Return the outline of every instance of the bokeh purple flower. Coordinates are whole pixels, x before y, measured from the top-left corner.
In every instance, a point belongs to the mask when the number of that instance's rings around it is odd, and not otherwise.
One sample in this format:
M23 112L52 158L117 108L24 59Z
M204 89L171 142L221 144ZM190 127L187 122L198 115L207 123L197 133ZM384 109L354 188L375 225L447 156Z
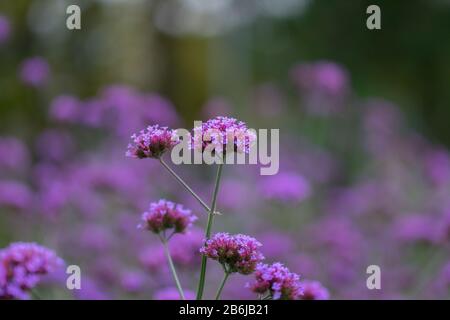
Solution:
M25 243L20 242L11 244L6 248L0 250L0 299L28 299L30 290L34 288L42 279L42 277L55 271L63 265L63 260L56 255L52 250L34 243Z
M282 202L293 202L295 203L303 201L311 195L311 187L308 181L301 175L294 172L282 172L275 175L264 177L262 177L261 191L264 197L271 200L276 200Z
M2 206L19 210L25 210L30 208L32 204L33 198L32 192L28 186L24 184L14 180L0 180L0 206Z
M127 271L122 274L120 282L121 283L121 287L126 291L130 293L135 293L141 291L144 286L146 281L147 281L147 278L143 272L135 271Z
M79 99L73 96L69 95L62 95L54 98L50 105L50 118L51 118L57 121L64 122L77 122L81 114L82 103Z
M19 75L22 82L27 85L33 87L41 87L45 85L48 81L50 76L50 67L48 63L44 58L40 57L33 57L29 58L22 62L20 69Z

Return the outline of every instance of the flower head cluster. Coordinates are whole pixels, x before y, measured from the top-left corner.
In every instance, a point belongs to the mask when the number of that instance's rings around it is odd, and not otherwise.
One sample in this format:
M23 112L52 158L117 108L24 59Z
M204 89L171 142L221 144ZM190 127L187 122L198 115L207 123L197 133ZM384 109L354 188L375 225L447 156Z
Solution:
M179 138L177 135L175 130L168 129L167 127L161 127L158 125L148 126L147 130L143 130L138 134L131 135L132 143L128 145L128 149L126 155L130 157L142 159L145 158L157 158L161 157L163 153L172 149L175 145L179 143Z
M200 249L200 253L211 259L216 260L225 267L226 272L231 273L237 272L245 275L253 273L258 263L265 258L259 250L259 248L263 245L255 239L249 236L240 234L235 235L231 235L227 233L216 233L211 239L207 240L204 246Z
M247 128L245 123L229 117L218 116L218 117L209 120L201 125L193 128L192 149L202 152L207 148L213 153L225 154L227 150L227 147L234 152L243 153L248 153L251 147L256 140L256 134Z
M260 294L269 293L272 299L293 300L301 298L303 293L303 289L299 280L299 275L291 272L281 263L275 263L271 265L263 264L258 264L255 272L256 280L254 283L249 285L250 289L254 292Z
M173 233L184 233L192 224L197 218L196 216L192 214L191 210L186 209L181 205L162 199L157 202L151 203L148 211L143 213L142 218L142 223L138 226L141 228L146 229L158 234L166 230L173 229Z
M303 293L302 297L300 298L303 300L328 300L329 298L329 294L328 290L324 287L323 287L321 283L317 281L305 280L307 281L302 281Z
M44 275L54 272L59 267L63 265L63 261L52 251L44 247L34 243L23 243L20 242L12 244L8 247L0 251L0 299L27 299L29 290L36 286Z

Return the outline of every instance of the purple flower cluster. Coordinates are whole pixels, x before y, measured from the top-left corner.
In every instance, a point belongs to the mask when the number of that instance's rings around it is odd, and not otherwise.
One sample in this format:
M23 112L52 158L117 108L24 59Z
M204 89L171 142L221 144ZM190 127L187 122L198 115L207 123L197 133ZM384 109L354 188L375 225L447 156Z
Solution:
M295 300L301 298L303 294L303 289L299 280L300 279L299 275L291 272L281 263L275 263L270 265L259 263L256 268L255 275L256 279L254 283L248 285L253 292L263 295L264 294L268 294L272 299L276 300L280 299L285 300Z
M126 154L129 157L137 158L141 159L146 158L160 158L166 151L170 151L175 145L179 143L179 138L177 135L175 130L168 129L167 127L161 127L158 125L148 126L147 130L143 130L138 134L131 135L132 143L128 145L128 150Z
M0 250L0 299L26 299L29 297L28 292L37 285L44 276L55 271L63 265L63 261L52 251L44 247L34 243L25 243L20 242L10 244L7 248Z
M236 119L228 117L219 116L209 120L201 125L193 129L192 148L202 153L207 147L210 152L221 154L225 154L227 150L227 146L233 150L233 152L244 153L248 153L251 146L256 142L256 134L247 128L245 123ZM229 144L233 144L230 147Z
M149 230L157 234L172 229L174 233L184 233L192 224L197 218L196 216L192 214L191 210L186 209L181 205L162 199L157 202L151 203L149 210L143 213L142 218L142 222L138 227Z
M0 16L0 45L4 43L9 39L11 31L11 26L9 21L5 16L1 15Z
M44 58L40 57L33 57L28 59L27 59L22 63L19 76L23 83L29 86L34 87L40 87L46 84L49 78L50 74L50 68L48 62Z
M265 258L259 250L262 245L255 239L249 236L240 234L235 235L231 235L227 233L216 233L211 239L207 240L204 246L200 249L200 253L211 259L216 260L221 264L228 273L233 273L237 272L246 275L253 273L258 263Z

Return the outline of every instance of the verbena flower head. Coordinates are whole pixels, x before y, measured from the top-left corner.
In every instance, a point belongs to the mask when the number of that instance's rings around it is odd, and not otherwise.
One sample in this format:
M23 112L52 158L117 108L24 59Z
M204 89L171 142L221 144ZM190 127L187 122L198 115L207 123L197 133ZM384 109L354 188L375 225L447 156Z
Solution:
M300 279L299 275L291 272L281 263L276 263L269 265L260 263L256 268L255 274L256 280L254 283L249 285L250 289L254 292L260 294L269 294L272 299L276 300L280 299L285 300L293 300L301 298L303 290L299 280Z
M43 276L55 271L63 265L63 260L58 257L52 250L34 243L25 243L20 242L11 244L8 248L0 250L0 299L28 299L28 291L37 285Z
M227 233L216 233L211 239L207 240L204 246L200 249L200 253L211 259L216 260L224 267L227 272L232 273L238 272L245 275L253 273L258 263L265 258L259 250L259 248L263 245L255 239L249 236L240 234L235 235L231 235Z
M50 75L50 68L48 62L44 58L40 57L35 57L25 60L22 64L20 70L20 78L24 84L28 85L32 87L40 87L46 84Z
M303 294L301 298L303 300L328 300L329 298L329 294L328 290L324 287L323 287L321 283L317 281L306 280L301 282L303 289Z
M242 153L248 153L252 145L256 140L256 134L247 128L245 123L234 118L220 116L209 120L201 125L194 128L193 133L192 143L191 147L195 150L202 152L208 147L214 153L225 154L229 143L233 143L233 145L228 147L235 152Z
M148 211L143 213L142 218L142 222L138 227L149 230L157 234L164 231L172 229L174 233L184 233L186 229L192 226L192 223L198 218L192 214L191 210L186 209L181 205L162 199L157 202L151 203Z
M130 157L142 159L145 158L159 158L167 151L171 150L175 145L179 143L179 138L177 135L175 130L168 129L167 127L161 127L158 125L153 125L137 134L131 135L132 143L128 145L128 149L126 155Z

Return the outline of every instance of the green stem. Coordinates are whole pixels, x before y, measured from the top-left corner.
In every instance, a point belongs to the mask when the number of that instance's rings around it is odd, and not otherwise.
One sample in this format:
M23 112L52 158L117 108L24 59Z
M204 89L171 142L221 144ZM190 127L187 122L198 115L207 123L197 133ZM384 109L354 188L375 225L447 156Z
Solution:
M218 166L215 184L212 200L211 209L209 212L208 217L207 226L205 232L205 239L207 240L210 238L211 232L217 200L217 198L223 166L223 164L219 164ZM201 265L200 275L197 293L197 300L201 300L203 295L205 281L207 262L207 257L203 255Z
M162 237L160 237L161 241L162 241L165 253L173 276L179 293L182 300L186 300L185 299L184 293L179 280L176 270L171 257L169 249L167 243L166 239Z
M229 272L225 271L224 274L224 276L216 294L215 300L219 300L221 293L228 278L230 274Z
M200 204L205 210L209 213L211 210L207 204L192 190L185 181L168 166L162 158L158 158L160 162L166 170L186 189Z

